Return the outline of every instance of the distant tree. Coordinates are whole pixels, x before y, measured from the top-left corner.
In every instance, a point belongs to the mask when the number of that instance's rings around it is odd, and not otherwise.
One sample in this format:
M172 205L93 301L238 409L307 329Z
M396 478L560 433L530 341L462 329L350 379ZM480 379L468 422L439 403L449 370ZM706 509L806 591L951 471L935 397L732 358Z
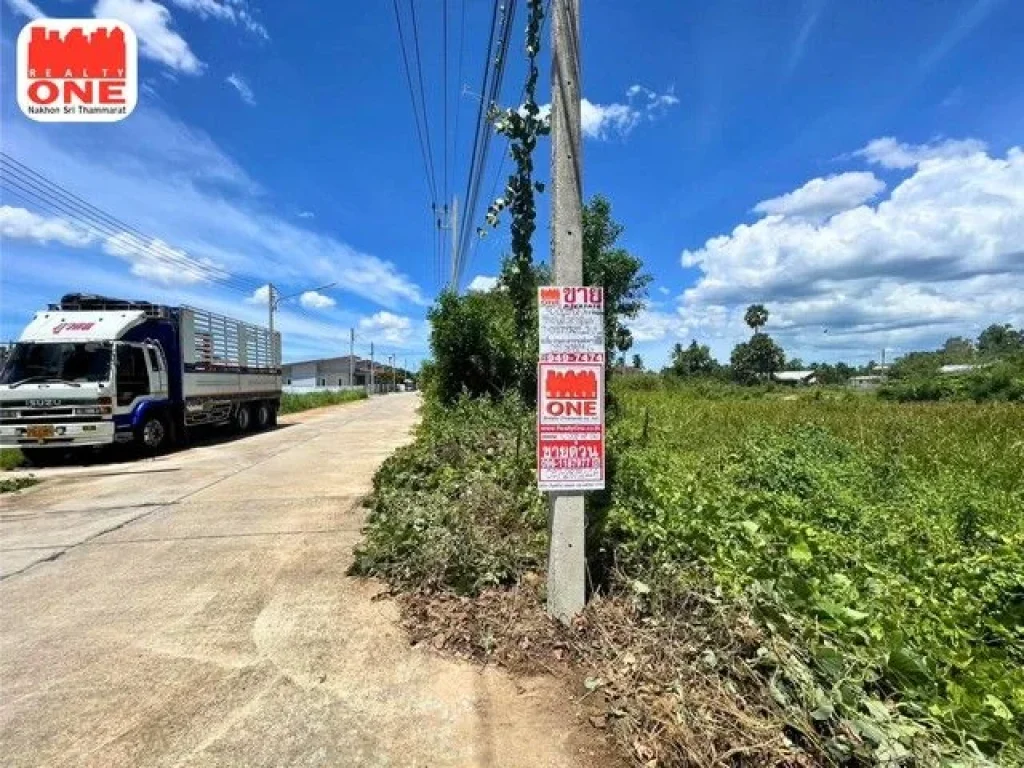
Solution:
M804 362L799 358L794 358L787 361L785 365L787 370L806 370Z
M718 365L711 354L709 347L705 345L698 345L697 340L692 340L691 344L685 348L679 343L674 344L670 366L671 373L681 376L706 376L715 373Z
M632 358L632 367L639 370L643 370L644 366L642 358L639 354L634 354Z
M888 372L890 378L899 379L935 377L941 364L941 355L937 352L930 352L916 351L903 356L894 362Z
M785 361L785 353L775 342L771 337L766 334L755 333L750 341L739 344L733 349L730 359L733 378L740 383L747 384L752 384L770 377L772 373L782 369Z
M979 335L977 346L978 351L988 355L997 355L1024 349L1024 330L1015 330L1011 324L992 324Z
M744 316L744 321L753 331L755 335L760 331L758 330L766 325L769 315L768 311L763 304L751 304L746 310Z
M515 309L507 291L471 292L460 296L448 290L439 296L437 302L428 312L431 328L430 345L433 359L427 376L433 393L441 402L451 403L464 394L474 397L499 397L519 385L519 346L516 333ZM536 379L534 374L532 391L536 392Z
M617 360L617 365L622 368L626 367L626 358L624 354L620 354Z
M948 364L958 364L969 363L974 359L975 353L974 343L969 339L958 336L948 338L940 351L944 362Z
M599 285L604 287L606 311L605 315L607 359L612 360L615 354L627 352L634 342L626 321L636 318L646 305L647 287L654 277L643 271L642 260L616 245L625 227L612 218L610 201L600 195L595 195L583 209L583 284L588 285Z

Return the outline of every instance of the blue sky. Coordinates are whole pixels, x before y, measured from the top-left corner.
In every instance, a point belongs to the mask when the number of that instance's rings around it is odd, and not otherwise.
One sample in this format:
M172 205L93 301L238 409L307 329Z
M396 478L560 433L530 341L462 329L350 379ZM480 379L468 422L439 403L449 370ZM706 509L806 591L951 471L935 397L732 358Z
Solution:
M741 321L743 306L761 300L773 313L768 328L793 356L860 361L936 345L951 334L975 334L991 321L1024 322L1024 157L1016 147L1024 143L1023 5L1012 0L893 0L882 4L827 0L688 2L586 0L583 5L584 182L586 194L605 193L626 230L624 241L655 277L649 310L633 324L639 354L660 367L671 344L697 338L722 358L748 333ZM391 3L262 3L239 0L3 0L3 150L105 211L229 278L231 288L146 257L122 241L83 234L73 221L3 189L0 337L15 337L34 310L67 291L84 290L198 305L259 321L267 314L251 291L271 279L286 295L335 281L335 288L284 303L280 317L287 360L347 352L348 328L355 327L361 355L373 340L378 352L416 361L426 353L425 314L442 278L434 258L432 219ZM140 102L134 114L120 124L35 124L19 114L11 83L17 31L35 13L56 16L115 16L134 25L140 41ZM442 68L442 0L415 0L437 186L444 198L443 105L448 102L448 194L463 197L491 4L466 0L462 76L458 72L461 0L449 0L448 90ZM472 249L462 288L494 275L508 236L506 224ZM511 37L516 51L506 75L503 100L514 103L522 85L522 14ZM494 140L477 219L493 188L502 142ZM547 259L547 195L540 198L537 255ZM537 159L540 178L547 178L549 144L543 141ZM545 49L540 96L549 100ZM406 0L400 0L407 37L412 29Z

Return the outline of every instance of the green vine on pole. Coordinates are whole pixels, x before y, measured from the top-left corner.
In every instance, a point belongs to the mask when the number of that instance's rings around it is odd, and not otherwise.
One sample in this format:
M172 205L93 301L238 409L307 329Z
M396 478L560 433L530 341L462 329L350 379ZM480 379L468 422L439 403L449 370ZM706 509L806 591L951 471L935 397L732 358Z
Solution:
M543 192L544 184L533 181L533 154L540 136L550 133L550 125L536 101L536 87L539 75L537 60L541 44L541 28L544 16L544 0L528 0L528 19L526 31L527 76L523 92L523 103L517 107L502 109L492 104L487 115L497 132L508 137L510 154L515 163L515 168L508 178L505 193L489 205L486 215L486 223L496 229L503 211L508 210L511 220L510 224L512 257L502 276L514 305L520 345L524 353L532 332L536 281L533 264L532 237L536 229L535 193ZM486 234L482 227L478 233Z

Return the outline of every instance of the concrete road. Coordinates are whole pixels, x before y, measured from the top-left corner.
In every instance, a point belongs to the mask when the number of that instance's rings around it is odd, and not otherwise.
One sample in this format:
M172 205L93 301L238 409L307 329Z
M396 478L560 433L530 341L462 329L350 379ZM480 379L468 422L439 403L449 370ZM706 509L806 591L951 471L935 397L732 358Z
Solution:
M570 766L592 762L570 705L550 681L516 682L498 672L449 661L409 645L398 626L393 602L373 599L381 585L345 576L364 516L360 503L380 462L406 439L416 419L417 397L407 393L307 414L272 432L204 446L149 461L45 471L46 483L0 500L0 761L5 766L513 766Z

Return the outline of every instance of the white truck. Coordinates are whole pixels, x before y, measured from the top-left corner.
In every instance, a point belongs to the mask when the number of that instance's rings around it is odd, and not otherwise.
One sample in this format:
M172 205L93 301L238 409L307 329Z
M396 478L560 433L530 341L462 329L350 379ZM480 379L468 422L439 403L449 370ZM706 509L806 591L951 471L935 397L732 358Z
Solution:
M82 294L69 294L34 316L9 354L0 374L0 447L19 447L32 463L42 465L71 450L117 443L135 443L153 453L185 440L190 428L200 425L232 425L240 432L275 425L281 397L280 336L263 328L188 306L175 307Z

